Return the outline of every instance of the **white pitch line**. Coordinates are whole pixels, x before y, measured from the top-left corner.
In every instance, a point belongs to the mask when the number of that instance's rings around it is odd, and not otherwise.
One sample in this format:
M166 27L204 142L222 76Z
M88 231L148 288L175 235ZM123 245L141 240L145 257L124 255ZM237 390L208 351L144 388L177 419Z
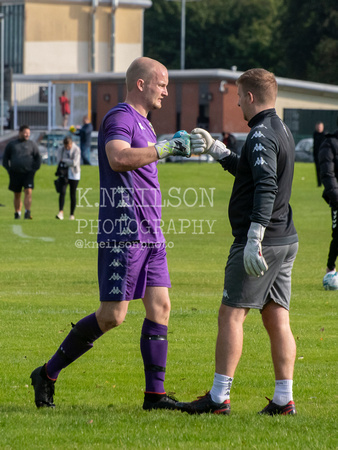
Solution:
M55 240L54 238L48 237L35 237L26 235L22 230L22 229L21 225L13 225L12 228L13 233L18 236L25 239L38 239L47 242L54 242Z

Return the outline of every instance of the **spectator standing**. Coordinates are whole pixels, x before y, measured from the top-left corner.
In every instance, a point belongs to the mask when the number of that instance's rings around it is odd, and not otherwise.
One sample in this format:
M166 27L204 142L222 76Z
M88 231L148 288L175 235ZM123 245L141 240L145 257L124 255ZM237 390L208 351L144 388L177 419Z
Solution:
M28 125L22 125L19 130L19 135L17 139L8 143L5 149L3 159L3 166L8 171L10 183L8 189L14 192L14 216L16 220L21 218L22 199L22 189L24 189L24 206L25 210L24 219L32 219L31 213L32 197L32 192L34 188L34 179L36 171L40 168L41 162L41 156L36 143L30 140L30 129Z
M60 105L61 107L61 113L63 120L63 125L62 123L63 128L66 128L68 124L68 121L70 113L70 101L68 97L67 96L67 91L63 89L62 94L59 98Z
M63 220L64 218L64 211L63 213L64 206L67 187L69 184L70 192L70 220L74 220L74 215L76 204L76 193L81 173L80 160L81 162L81 155L80 148L72 141L71 137L68 136L63 139L63 145L58 149L57 160L57 165L62 160L68 167L68 175L63 185L59 194L59 212L56 216L56 219Z
M322 143L325 137L324 124L324 123L320 121L315 124L315 130L313 134L313 152L315 167L316 172L317 186L320 187L321 185L320 169L319 164L319 150Z
M91 138L91 134L93 130L93 126L90 121L89 117L87 115L83 117L83 124L81 128L74 133L74 134L79 136L80 138L80 145L82 160L84 165L91 165L90 160Z
M330 273L334 276L336 272L336 261L338 254L338 129L333 133L328 133L325 138L320 147L319 154L319 160L320 176L322 183L324 186L323 197L329 205L331 209L332 227L332 239L330 243L327 264L326 273Z

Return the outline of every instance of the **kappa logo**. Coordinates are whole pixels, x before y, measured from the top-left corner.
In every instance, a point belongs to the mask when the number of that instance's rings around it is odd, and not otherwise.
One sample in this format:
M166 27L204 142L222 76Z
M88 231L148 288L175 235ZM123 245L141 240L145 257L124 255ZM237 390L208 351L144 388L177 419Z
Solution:
M130 205L123 199L121 201L120 199L116 207L117 208L124 208L132 206Z
M118 259L114 259L110 264L109 267L114 266L112 267L116 267L123 266L123 265Z
M138 124L141 130L145 130L145 126L144 128L143 125L139 122Z
M124 253L122 249L118 247L114 247L112 248L110 253Z
M266 150L266 149L261 143L257 144L256 142L254 149L253 147L253 152L267 151Z
M332 227L334 230L337 226L337 214L338 212L335 210L334 209L332 216Z
M255 131L255 132L251 137L251 139L265 137L265 135L260 131Z
M124 279L117 273L113 273L111 277L110 276L109 281L113 280L115 281L119 281Z
M130 218L127 214L123 214L120 216L120 220L127 221L127 220L131 220L131 216Z
M258 157L254 165L255 166L257 166L267 164L267 163L264 159L263 157Z
M226 289L224 289L223 294L223 298L225 298L229 299L229 296Z
M123 292L117 287L113 287L111 291L110 290L109 295L114 294L112 295L123 294Z

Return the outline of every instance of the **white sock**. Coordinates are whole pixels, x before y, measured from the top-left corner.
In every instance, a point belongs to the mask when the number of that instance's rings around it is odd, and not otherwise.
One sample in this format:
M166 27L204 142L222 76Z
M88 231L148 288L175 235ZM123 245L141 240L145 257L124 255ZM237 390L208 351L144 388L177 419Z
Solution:
M216 373L215 374L214 379L213 386L210 392L211 398L214 402L218 403L222 403L226 400L230 399L230 391L233 379L233 378L223 375Z
M293 385L293 380L287 380L289 379L285 380L276 380L275 383L275 390L274 395L272 401L276 404L280 406L283 406L290 402L289 401L293 400L293 393L292 389Z

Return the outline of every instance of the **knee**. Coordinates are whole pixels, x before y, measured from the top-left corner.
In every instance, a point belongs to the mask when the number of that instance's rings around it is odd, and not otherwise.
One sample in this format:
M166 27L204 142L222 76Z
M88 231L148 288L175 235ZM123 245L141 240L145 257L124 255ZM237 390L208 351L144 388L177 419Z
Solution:
M112 312L108 314L103 312L99 310L98 312L97 310L96 316L99 326L103 333L104 333L110 330L119 326L124 322L125 316L125 315L120 313L114 312Z

